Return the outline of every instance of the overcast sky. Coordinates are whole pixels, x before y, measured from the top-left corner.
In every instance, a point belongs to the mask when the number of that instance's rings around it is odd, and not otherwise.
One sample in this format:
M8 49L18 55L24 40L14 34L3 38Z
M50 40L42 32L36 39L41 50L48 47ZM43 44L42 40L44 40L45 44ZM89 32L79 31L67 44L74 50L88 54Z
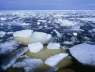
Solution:
M89 9L95 9L95 0L0 0L0 10L19 10L23 9L27 10L31 9L29 10L45 10L49 9L47 10L52 9L50 10L54 9L52 10L57 9L63 9L61 10L67 9L65 10L72 9L81 9L79 10L86 9L84 10Z

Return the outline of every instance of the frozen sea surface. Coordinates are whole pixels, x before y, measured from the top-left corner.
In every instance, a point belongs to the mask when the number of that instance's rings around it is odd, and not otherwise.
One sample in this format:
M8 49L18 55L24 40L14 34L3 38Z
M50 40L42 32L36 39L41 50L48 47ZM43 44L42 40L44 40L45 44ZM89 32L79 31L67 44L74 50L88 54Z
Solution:
M59 43L61 47L66 47L66 49L70 48L70 50L73 56L80 62L84 64L95 65L95 52L94 54L95 46L95 11L87 10L82 11L82 10L48 10L43 11L39 10L38 11L34 10L23 10L17 11L18 10L14 11L0 11L0 54L3 53L3 54L7 52L7 51L11 52L10 60L7 58L6 61L9 62L7 61L12 62L10 61L12 59L14 64L14 58L19 58L18 56L20 52L17 49L17 53L12 53L18 46L19 45L17 41L12 40L13 34L16 31L24 30L26 29L30 29L34 31L44 32L52 35L52 39L49 41L52 42ZM20 55L24 54L23 53L23 50L22 53ZM11 64L7 64L10 66L11 66ZM27 59L25 62L28 61ZM24 62L25 61L21 62L24 63ZM7 68L6 65L5 67ZM11 58L12 56L13 58ZM3 62L4 64L4 61Z

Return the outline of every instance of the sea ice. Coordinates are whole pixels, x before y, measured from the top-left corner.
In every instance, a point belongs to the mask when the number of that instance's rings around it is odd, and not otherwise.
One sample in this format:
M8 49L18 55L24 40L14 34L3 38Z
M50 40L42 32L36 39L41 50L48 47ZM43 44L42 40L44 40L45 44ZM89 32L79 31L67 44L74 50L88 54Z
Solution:
M0 32L0 37L4 37L6 33L7 32L1 31Z
M31 36L33 31L31 30L20 30L22 31L18 31L14 32L13 36L16 37L22 37L26 38Z
M22 68L21 67L23 68L23 66L26 71L27 72L31 70L31 71L36 68L40 67L43 63L44 62L40 59L36 59L26 58L28 59L24 59L24 60L20 62L15 62L17 63L13 64L13 68L14 67L20 68L18 67Z
M60 44L58 43L49 43L47 47L49 49L60 49Z
M46 59L45 64L46 64L52 67L56 66L58 63L66 57L69 55L65 53L59 53L61 54L57 54Z
M35 43L33 43L28 45L29 51L34 53L38 53L39 51L43 49L43 44L39 42Z
M36 42L40 42L45 43L50 40L51 36L52 35L42 32L33 32L30 42L31 43Z
M70 48L70 50L69 48L70 52L72 55L74 57L81 63L89 65L94 65L95 67L95 45L85 44L87 43L83 43L81 44L80 44Z
M17 48L17 46L20 44L18 42L14 40L11 40L4 43L1 43L0 46L0 53L4 53L12 51Z

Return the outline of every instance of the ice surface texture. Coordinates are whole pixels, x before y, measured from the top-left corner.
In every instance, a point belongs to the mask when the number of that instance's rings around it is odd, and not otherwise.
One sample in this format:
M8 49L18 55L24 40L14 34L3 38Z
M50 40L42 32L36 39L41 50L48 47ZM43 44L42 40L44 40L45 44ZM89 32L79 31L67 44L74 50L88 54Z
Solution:
M95 45L85 44L87 43L83 43L78 45L77 45L69 49L71 54L73 55L71 56L73 56L81 63L89 65L95 66Z

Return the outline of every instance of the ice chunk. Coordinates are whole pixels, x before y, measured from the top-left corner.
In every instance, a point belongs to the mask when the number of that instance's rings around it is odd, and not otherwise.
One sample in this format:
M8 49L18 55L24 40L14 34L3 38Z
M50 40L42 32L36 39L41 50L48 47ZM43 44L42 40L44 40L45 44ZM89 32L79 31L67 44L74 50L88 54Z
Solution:
M47 47L49 49L60 49L60 44L58 43L49 43Z
M95 45L85 44L87 43L84 43L77 45L69 49L71 54L73 55L71 56L73 56L81 63L90 65L94 65L95 67Z
M77 33L75 32L72 34L75 36L77 36Z
M61 53L50 57L47 59L46 58L45 64L46 64L52 67L56 66L56 65L66 57L69 55L65 53Z
M43 63L44 62L40 59L36 59L26 58L28 59L24 59L24 60L20 62L15 62L17 63L13 64L13 68L14 67L20 68L19 67L21 68L22 67L25 67L23 68L27 71L32 70L36 68L41 67L41 66Z
M14 50L14 51L7 54L7 56L1 59L0 59L2 63L1 66L2 69L6 70L6 69L11 67L21 55L22 55L29 50L28 49L27 47L23 47L25 48L21 48Z
M43 32L34 32L31 30L20 30L22 31L18 31L13 34L15 40L17 40L21 42L21 43L26 45L30 43L38 42L47 43L48 41L51 37L51 35Z
M32 35L32 32L34 31L30 30L20 30L22 31L18 31L14 32L13 37L14 35L14 40L18 40L18 41L22 43L20 44L25 44L25 45L29 44L29 41Z
M39 51L43 49L43 44L39 42L35 43L33 43L28 45L29 51L34 53L38 53Z
M43 32L33 32L33 34L31 38L30 42L40 42L45 43L49 41L51 37L51 35Z
M0 20L4 20L3 21L8 19L4 17L1 17Z
M0 37L4 37L6 33L7 32L1 31L0 32Z
M7 32L8 35L11 35L15 32Z
M72 26L76 25L76 22L67 20L63 20L61 24L63 26Z
M0 53L4 53L12 51L17 48L17 46L20 44L18 42L14 40L11 40L4 43L1 43L0 46Z
M73 45L73 41L64 41L63 44L68 45Z
M56 36L61 37L61 33L60 33L56 30L53 31L58 35Z
M31 30L20 30L22 31L18 31L14 32L13 36L16 37L22 37L26 38L31 36L33 31Z
M65 20L67 19L60 19L60 18L56 20L56 23L58 23L62 26L73 26L77 24L75 21Z

